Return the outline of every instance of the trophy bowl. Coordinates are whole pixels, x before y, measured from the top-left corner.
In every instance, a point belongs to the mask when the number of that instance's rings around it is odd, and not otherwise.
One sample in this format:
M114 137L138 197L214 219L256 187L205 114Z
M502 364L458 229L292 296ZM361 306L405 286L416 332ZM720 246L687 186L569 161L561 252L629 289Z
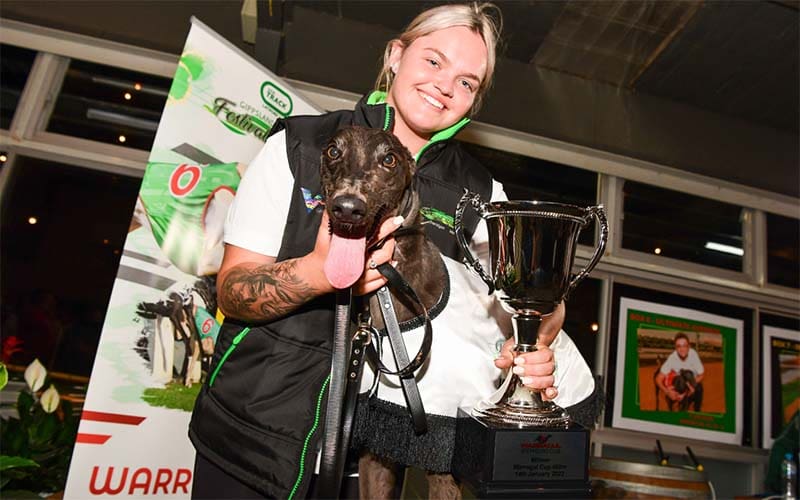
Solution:
M591 272L603 254L608 236L608 228L603 206L582 207L554 202L525 201L483 202L479 195L465 190L455 212L455 234L464 254L464 263L478 274L489 287L489 293L496 293L505 309L511 313L515 339L515 354L537 350L538 329L543 316L550 315L571 290ZM519 376L510 372L496 394L477 404L472 415L495 424L523 428L532 427L567 427L571 421L567 413L556 404L543 400L540 392L524 387ZM489 269L488 274L470 251L463 231L463 214L469 204L487 224L489 239ZM573 276L571 272L580 231L591 223L595 218L601 229L596 248L586 268Z

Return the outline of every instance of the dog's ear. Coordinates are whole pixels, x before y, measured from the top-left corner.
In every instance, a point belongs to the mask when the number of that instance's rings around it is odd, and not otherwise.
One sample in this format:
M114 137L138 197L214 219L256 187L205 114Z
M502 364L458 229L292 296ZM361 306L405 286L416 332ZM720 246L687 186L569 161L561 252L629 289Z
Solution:
M404 193L403 196L398 205L398 215L402 215L406 219L412 221L414 220L419 212L420 206L420 202L419 195L416 190L412 188L407 188Z
M400 144L401 149L407 163L409 167L409 171L412 176L416 173L417 169L417 164L414 157L408 149L404 145Z

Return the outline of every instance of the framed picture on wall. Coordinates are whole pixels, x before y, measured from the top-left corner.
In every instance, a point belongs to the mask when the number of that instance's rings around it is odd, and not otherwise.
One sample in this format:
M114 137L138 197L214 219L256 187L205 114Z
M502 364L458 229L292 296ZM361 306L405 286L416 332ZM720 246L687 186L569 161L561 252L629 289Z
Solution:
M619 302L615 383L612 425L619 428L674 435L678 434L684 437L738 445L742 443L743 413L743 320L697 310L621 296Z
M764 448L770 448L775 440L790 421L796 412L800 410L800 330L779 327L768 324L768 321L762 321L761 327L762 333L763 402L762 427L762 443Z

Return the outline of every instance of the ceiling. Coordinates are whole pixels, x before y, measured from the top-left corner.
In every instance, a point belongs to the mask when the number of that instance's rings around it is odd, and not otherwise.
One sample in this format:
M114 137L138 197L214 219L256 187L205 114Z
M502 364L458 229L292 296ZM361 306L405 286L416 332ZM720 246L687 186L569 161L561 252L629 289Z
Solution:
M793 197L800 197L800 0L677 1L673 0L516 0L499 2L505 24L495 85L477 119L488 123L648 161ZM261 26L278 32L282 41L279 60L262 60L269 66L275 64L279 75L359 93L370 90L385 43L422 9L445 1L261 0L260 5L273 7L273 17L261 16ZM259 57L265 52L242 41L240 1L171 2L66 0L59 2L3 0L0 16L179 54L188 28L188 18L193 14L241 48Z
M798 99L800 84L798 61L799 2L741 1L632 0L568 1L517 0L501 2L504 36L500 54L506 58L637 92L670 99L796 133L800 123ZM365 1L326 0L292 2L297 6L368 24L379 24L393 33L399 32L422 8L447 2L417 1Z

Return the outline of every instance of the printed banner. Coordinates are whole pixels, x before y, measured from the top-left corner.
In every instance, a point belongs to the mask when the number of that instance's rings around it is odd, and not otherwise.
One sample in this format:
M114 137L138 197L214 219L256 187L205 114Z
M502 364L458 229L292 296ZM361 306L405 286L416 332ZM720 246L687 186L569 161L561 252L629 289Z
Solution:
M698 311L622 297L620 302L613 424L617 427L666 434L678 433L684 437L733 444L742 444L742 348L743 321Z
M219 326L215 298L215 277L222 259L222 225L243 171L260 150L273 123L281 117L298 114L319 114L318 110L285 83L194 18L162 114L115 281L89 385L64 497L74 499L109 496L189 498L195 452L187 436L193 402L205 377Z
M800 409L800 331L763 325L762 334L762 354L764 402L763 407L763 437L762 442L764 448L771 448L774 440L791 420Z

